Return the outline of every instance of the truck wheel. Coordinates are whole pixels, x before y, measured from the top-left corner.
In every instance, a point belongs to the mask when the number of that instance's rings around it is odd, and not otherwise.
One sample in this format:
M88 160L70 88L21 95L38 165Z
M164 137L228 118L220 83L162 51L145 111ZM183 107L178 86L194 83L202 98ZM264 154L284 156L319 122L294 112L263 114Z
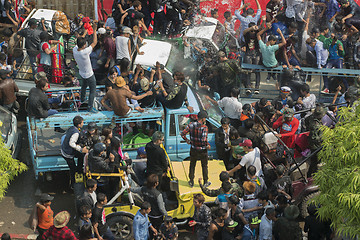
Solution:
M320 193L320 191L315 192L311 193L305 197L301 203L300 207L301 215L304 218L308 216L309 214L308 215L308 211L307 209L309 205L311 202L311 201L314 197L319 195Z
M132 225L133 227L133 222L131 218L124 216L113 216L115 217L111 217L108 221L108 224L112 232L117 240L129 240L133 238L133 230Z

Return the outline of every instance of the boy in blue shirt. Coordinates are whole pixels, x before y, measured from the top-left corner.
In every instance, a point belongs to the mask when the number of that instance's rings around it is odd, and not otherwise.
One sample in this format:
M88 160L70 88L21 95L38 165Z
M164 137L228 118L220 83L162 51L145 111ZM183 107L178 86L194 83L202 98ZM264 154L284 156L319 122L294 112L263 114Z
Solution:
M226 181L224 181L221 186L224 192L224 194L222 194L218 195L215 201L215 203L219 205L219 208L222 208L227 210L229 209L228 204L227 198L233 195L229 193L232 187L232 184L230 182Z

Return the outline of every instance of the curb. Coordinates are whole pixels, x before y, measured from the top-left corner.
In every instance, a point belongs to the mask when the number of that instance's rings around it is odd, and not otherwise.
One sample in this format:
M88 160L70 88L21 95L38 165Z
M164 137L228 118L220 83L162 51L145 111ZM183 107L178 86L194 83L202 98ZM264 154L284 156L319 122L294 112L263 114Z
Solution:
M37 238L38 234L10 234L11 239L28 239L35 240ZM4 233L0 233L0 236L4 235L2 234Z

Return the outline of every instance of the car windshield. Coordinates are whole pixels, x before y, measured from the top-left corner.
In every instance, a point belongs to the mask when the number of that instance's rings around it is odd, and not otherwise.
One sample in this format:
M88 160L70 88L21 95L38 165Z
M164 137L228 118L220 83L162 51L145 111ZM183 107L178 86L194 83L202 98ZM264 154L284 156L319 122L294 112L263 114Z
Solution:
M199 96L202 103L204 107L208 114L209 118L210 118L214 120L221 125L221 123L220 123L223 116L224 116L221 109L216 105L213 105L210 101L205 98L206 95L202 93L198 92L198 96Z
M172 73L177 69L181 68L181 66L178 66L183 64L183 54L181 54L181 52L177 47L173 46L172 45L170 55L165 67Z
M217 46L220 50L222 48L224 44L226 39L225 28L220 22L218 22L216 28L216 29L212 37L213 42L217 45Z
M2 108L0 108L0 127L1 135L4 141L5 142L6 142L8 133L10 132L12 117L11 118L11 113L7 111Z

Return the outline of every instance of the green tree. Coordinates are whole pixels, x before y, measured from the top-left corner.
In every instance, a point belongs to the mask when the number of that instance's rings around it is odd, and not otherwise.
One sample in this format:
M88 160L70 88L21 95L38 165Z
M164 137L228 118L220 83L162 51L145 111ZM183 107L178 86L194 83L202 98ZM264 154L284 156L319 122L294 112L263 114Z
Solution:
M26 170L27 170L27 166L23 163L18 160L12 158L12 156L10 150L6 147L2 138L0 136L0 199L2 199L3 198L10 183L17 175Z
M314 179L320 188L320 195L315 199L317 203L322 204L318 212L322 219L329 219L332 223L332 227L341 233L352 236L356 235L360 236L360 147L360 105L353 108L343 108L339 111L340 121L334 129L330 129L324 126L322 127L323 133L323 148L318 157L323 165L319 171L315 174Z

